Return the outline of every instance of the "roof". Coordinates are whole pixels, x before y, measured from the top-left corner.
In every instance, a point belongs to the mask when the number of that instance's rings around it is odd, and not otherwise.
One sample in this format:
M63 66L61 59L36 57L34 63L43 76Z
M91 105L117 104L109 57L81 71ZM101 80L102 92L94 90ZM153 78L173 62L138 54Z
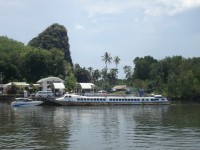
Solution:
M126 89L126 85L118 85L112 88L118 90L125 89Z
M30 85L28 83L24 82L11 82L7 84L5 84L3 88L5 89L9 87L13 84L20 87L28 87Z
M95 87L96 86L92 83L79 83L75 86L77 87L81 87L83 89L94 89Z
M13 84L17 86L26 87L30 86L29 85L28 83L24 82L11 82L9 83L4 85L4 88L12 85Z
M53 83L54 88L57 89L65 89L65 87L63 83Z
M56 81L65 82L63 80L57 77L46 77L48 78L39 79L41 80L37 81L37 83L41 83L45 81Z

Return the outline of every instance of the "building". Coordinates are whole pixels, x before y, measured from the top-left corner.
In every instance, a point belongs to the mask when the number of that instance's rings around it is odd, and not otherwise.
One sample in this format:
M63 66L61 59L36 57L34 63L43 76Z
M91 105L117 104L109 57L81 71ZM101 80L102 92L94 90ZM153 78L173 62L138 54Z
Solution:
M63 92L65 88L64 84L64 80L61 79L57 77L49 77L41 79L40 80L36 82L39 84L40 84L40 89L41 91L54 90L52 91L56 92L56 90L58 91L62 91Z
M30 85L28 83L24 82L12 82L5 84L3 87L3 93L7 93L7 92L10 88L13 84L14 85L18 87L19 88L23 89L24 88L28 88Z
M77 83L74 89L75 93L80 93L78 94L89 92L93 92L94 94L95 85L92 83Z
M126 85L116 85L118 86L114 86L112 89L112 91L115 91L113 92L118 91L125 91L127 87Z

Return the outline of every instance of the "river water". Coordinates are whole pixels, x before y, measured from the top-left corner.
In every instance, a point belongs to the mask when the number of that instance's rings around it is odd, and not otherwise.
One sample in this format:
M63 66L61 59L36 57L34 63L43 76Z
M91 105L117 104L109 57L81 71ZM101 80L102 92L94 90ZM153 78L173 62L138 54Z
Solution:
M20 150L98 150L176 150L195 150L200 149L200 104L179 104L148 106L84 106L75 106L69 107L55 106L41 106L18 108L11 108L9 103L4 103L0 102L0 150L7 150L11 149Z

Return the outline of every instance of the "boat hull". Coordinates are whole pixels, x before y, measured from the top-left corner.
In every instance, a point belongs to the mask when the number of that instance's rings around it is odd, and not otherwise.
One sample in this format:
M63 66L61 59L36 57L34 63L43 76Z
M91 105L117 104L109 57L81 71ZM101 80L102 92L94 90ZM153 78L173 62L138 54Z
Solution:
M21 102L15 101L11 103L11 106L14 107L18 107L31 106L37 106L42 104L44 102L40 101L36 101L26 102Z
M169 101L155 102L82 102L66 101L51 100L53 99L49 100L49 102L51 102L53 104L63 106L99 106L108 105L106 106L111 105L169 105L170 103Z

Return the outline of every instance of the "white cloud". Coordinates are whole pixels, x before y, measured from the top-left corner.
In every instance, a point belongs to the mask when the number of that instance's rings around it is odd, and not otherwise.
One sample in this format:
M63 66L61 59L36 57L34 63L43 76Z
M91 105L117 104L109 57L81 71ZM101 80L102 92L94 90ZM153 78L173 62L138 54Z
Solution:
M175 15L182 12L187 11L187 10L196 8L200 7L200 0L155 0L151 6L150 5L146 5L144 9L145 9L144 13L148 15L154 16L165 15Z
M179 1L175 4L177 5L174 5L174 9L173 9L168 13L172 15L178 13L191 9L200 7L200 0L181 0L183 1Z
M122 13L127 10L130 9L131 9L131 5L128 5L131 3L129 3L130 1L129 0L126 2L124 2L111 0L109 1L98 1L95 3L91 3L87 8L88 13L89 11L89 16L92 17L93 17L100 14L118 14Z
M79 24L75 24L75 29L79 31L84 31L85 29L85 27L83 25Z
M95 2L91 0L88 0L81 4L84 4L89 14L89 17L94 17L97 15L114 14L118 15L119 14L124 13L129 10L139 11L143 11L144 13L145 14L153 16L166 15L174 15L188 10L191 9L200 7L200 0L150 0L152 1L146 0L127 0L123 1L119 0L100 0Z

